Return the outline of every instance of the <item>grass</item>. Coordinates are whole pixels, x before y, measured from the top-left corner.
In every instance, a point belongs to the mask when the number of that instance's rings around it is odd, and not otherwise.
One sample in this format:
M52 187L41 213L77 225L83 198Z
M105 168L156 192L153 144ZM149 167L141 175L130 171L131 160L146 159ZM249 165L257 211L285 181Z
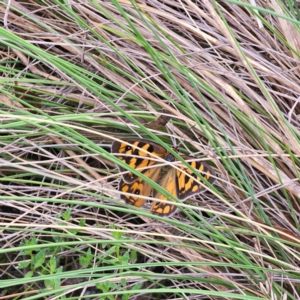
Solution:
M84 1L37 1L30 4L1 1L0 8L2 13L0 80L1 85L0 128L1 200L0 299L273 299L300 299L299 228L299 135L299 14L294 2L256 2L256 6L240 1L166 2ZM160 144L170 150L177 145L179 155L188 155L207 162L213 167L217 179L205 192L183 202L177 201L178 211L169 217L152 216L147 206L136 208L121 201L118 189L120 160L109 152L113 140L142 137ZM148 124L163 115L170 120L161 128L153 128Z

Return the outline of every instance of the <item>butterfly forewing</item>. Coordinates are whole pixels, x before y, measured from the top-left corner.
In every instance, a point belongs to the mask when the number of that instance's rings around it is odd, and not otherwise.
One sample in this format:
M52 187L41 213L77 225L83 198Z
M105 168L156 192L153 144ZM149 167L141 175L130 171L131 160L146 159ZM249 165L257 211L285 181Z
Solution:
M200 193L205 190L205 181L201 178L204 178L209 182L213 183L215 179L212 175L210 166L203 162L197 161L192 161L188 163L192 166L192 168L196 170L196 172L193 171L182 164L179 169L176 170L176 174L175 179L176 183L177 195L178 199L183 200L190 196ZM185 160L189 160L193 159L193 157L184 157ZM203 176L201 177L194 174L198 172Z
M138 170L143 173L151 166L157 163L158 158L163 158L168 154L167 150L163 147L150 141L144 140L125 140L127 141L122 143L115 141L112 145L112 153L119 154L119 159L126 163L131 167ZM127 183L131 183L137 180L138 176L129 171L128 173L123 174L123 180ZM123 168L119 167L121 172L127 171Z

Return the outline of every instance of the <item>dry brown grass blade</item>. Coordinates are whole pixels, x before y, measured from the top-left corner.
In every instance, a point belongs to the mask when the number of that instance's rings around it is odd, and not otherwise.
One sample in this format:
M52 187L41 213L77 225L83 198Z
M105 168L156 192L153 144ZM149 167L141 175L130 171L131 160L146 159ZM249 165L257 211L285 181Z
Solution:
M299 33L292 24L288 21L281 18L278 18L278 23L280 26L280 31L285 37L288 42L292 47L292 48L298 52L300 51L300 46ZM276 1L272 0L270 2L275 12L280 14L280 16L284 14L282 9L278 4ZM295 59L298 59L298 57L295 53L291 51L290 55L294 56Z

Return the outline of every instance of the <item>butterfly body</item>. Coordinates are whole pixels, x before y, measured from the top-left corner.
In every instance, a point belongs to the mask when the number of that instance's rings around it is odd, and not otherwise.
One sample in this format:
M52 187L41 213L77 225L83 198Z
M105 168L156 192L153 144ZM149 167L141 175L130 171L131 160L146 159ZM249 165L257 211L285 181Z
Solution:
M116 141L112 145L112 153L118 156L119 159L133 168L138 170L143 174L157 183L175 197L181 200L183 200L193 195L198 194L205 190L203 179L195 174L191 169L186 166L181 162L176 162L176 167L170 166L170 162L176 161L175 157L162 146L153 142L146 140L129 139L121 143ZM122 194L120 197L128 203L137 207L141 207L150 196L161 201L153 201L150 211L155 214L163 216L173 213L176 209L176 205L163 202L169 199L162 194L154 190L151 185L144 180L133 173L129 171L123 174L123 178L120 182L119 187L120 191L127 194ZM194 160L187 163L204 177L211 184L214 180L210 166L202 162L195 161L193 157L186 156L182 157L185 161ZM119 167L121 172L126 172L126 169Z

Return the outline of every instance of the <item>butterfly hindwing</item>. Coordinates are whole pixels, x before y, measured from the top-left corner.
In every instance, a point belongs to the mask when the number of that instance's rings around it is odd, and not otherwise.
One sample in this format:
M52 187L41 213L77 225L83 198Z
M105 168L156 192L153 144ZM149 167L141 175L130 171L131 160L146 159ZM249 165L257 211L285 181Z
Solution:
M122 142L122 143L117 141L113 142L112 147L112 153L119 154L119 159L126 163L131 167L138 170L143 173L147 170L147 167L154 165L157 161L158 157L162 158L168 153L165 148L157 144L150 141L144 140L129 139L125 141L128 143ZM123 179L126 183L130 183L134 182L138 177L130 171L122 175ZM121 172L127 171L123 168L119 167Z
M157 191L154 198L161 200L159 201L153 201L150 211L154 214L162 216L167 216L171 214L175 211L177 207L176 205L164 202L165 201L172 200L170 199L158 192ZM171 167L168 171L163 177L159 183L160 183L161 187L168 191L171 194L175 197L177 197L176 178L175 179L176 173L175 175L176 170L175 169Z
M123 194L121 195L121 199L125 200L126 203L133 205L137 207L141 207L145 202L148 199L139 197L139 195L146 197L148 197L150 194L152 190L152 186L146 182L141 178L137 178L134 182L130 183L127 183L123 180L122 179L119 186L119 190L124 193L128 193L128 196L127 194ZM155 167L145 170L144 175L150 178L154 181L158 181L158 180L160 173L161 168L159 167Z

